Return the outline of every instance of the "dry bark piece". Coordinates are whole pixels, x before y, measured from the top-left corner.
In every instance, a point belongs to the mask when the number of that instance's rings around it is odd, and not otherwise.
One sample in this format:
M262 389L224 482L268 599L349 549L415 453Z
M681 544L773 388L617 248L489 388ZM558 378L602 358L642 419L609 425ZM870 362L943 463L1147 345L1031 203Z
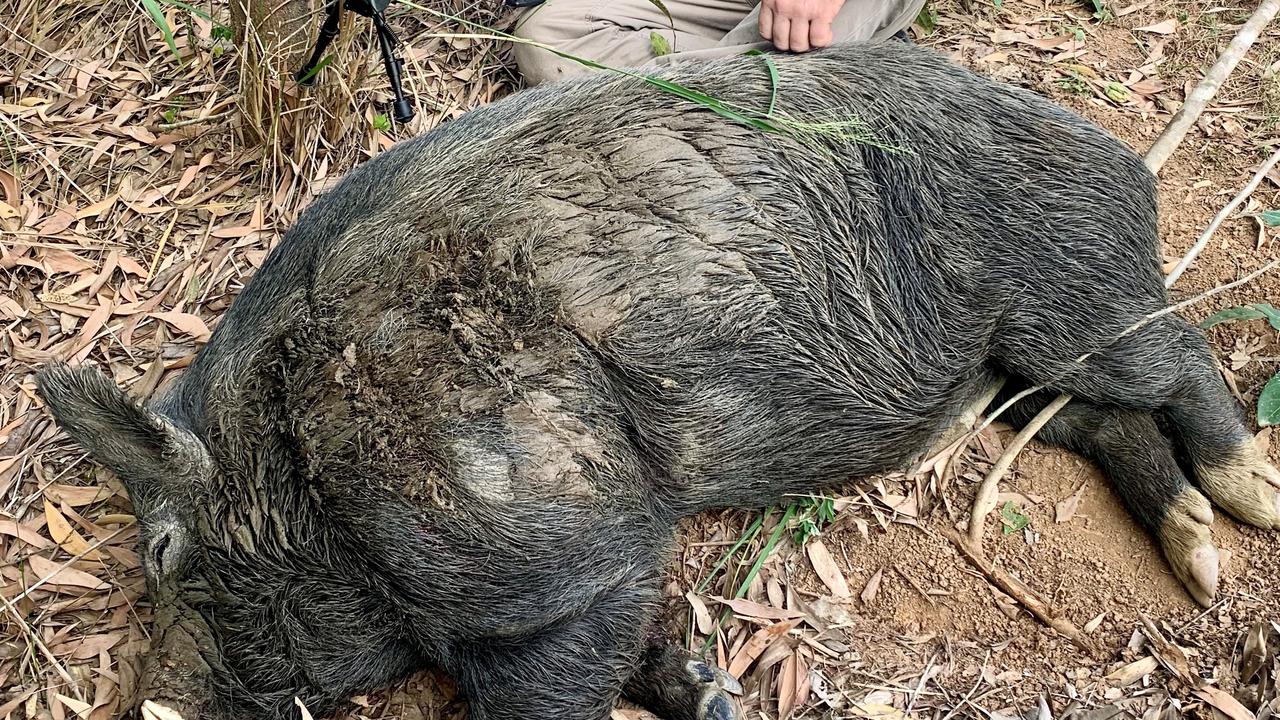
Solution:
M1200 680L1192 670L1185 653L1179 646L1165 638L1163 633L1156 626L1145 614L1139 613L1139 618L1143 626L1143 631L1151 646L1153 654L1167 669L1189 685L1196 686L1200 684Z
M1114 685L1121 688L1133 685L1152 673L1160 666L1155 657L1148 656L1124 666L1107 675L1105 679Z

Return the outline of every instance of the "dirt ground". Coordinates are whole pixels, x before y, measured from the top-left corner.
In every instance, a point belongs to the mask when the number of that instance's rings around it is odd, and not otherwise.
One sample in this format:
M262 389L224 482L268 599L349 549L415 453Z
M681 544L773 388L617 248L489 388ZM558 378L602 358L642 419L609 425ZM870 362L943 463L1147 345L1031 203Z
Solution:
M99 362L142 397L187 365L231 300L302 206L358 161L518 87L499 44L434 35L457 28L401 7L394 19L406 47L407 83L421 112L408 128L385 128L378 116L387 92L373 55L346 47L328 77L337 90L284 96L298 141L263 146L243 121L236 50L217 35L228 8L214 2L210 21L167 7L181 65L152 21L131 3L0 2L0 509L0 718L112 718L120 715L134 684L149 620L129 507L118 481L94 467L43 417L33 393L33 369L51 358ZM1094 467L1076 456L1032 443L1001 486L1000 509L987 520L983 553L1083 631L1094 648L1085 651L1038 622L962 558L943 533L966 523L975 488L1013 433L996 424L963 452L945 482L935 468L852 486L825 504L836 512L828 522L809 499L780 530L781 509L728 511L688 522L671 569L667 620L673 634L744 678L747 718L822 717L1140 717L1267 718L1280 712L1275 685L1280 672L1280 540L1219 517L1214 538L1226 553L1218 602L1206 611L1192 602ZM1252 9L1250 3L1148 0L1125 6L977 0L974 4L933 3L934 21L913 28L917 39L988 75L1041 92L1088 117L1143 152ZM1271 27L1161 172L1162 236L1170 268L1280 141L1280 26ZM1180 301L1241 277L1280 254L1279 233L1248 216L1229 219L1172 293ZM1209 333L1230 383L1251 410L1266 380L1280 370L1280 334L1261 321L1217 326ZM453 718L463 713L447 678L426 672L395 689L356 699L352 718ZM1192 321L1240 304L1280 299L1280 271L1189 307ZM1248 211L1280 208L1280 173L1272 173L1250 200ZM489 7L457 6L449 10L485 22L499 21ZM1262 431L1257 440L1280 462L1280 435ZM822 528L806 545L795 540L807 520ZM721 599L741 594L721 625ZM622 706L617 720L639 720L645 713Z

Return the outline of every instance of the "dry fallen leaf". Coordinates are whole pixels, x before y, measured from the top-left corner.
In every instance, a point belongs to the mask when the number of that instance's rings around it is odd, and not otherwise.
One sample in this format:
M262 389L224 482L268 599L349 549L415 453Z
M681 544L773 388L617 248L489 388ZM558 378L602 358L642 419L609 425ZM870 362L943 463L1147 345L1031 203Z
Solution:
M151 317L164 321L176 329L193 337L199 342L204 342L208 340L211 334L209 329L202 319L192 314L173 311L161 312L151 313Z
M745 599L729 599L713 596L713 600L729 607L738 615L756 618L782 620L802 617L804 613L794 610L790 610L768 606Z
M757 658L776 641L798 625L800 621L796 619L787 621L780 621L755 632L730 663L728 669L729 674L736 679L741 679L746 671Z
M1260 620L1249 632L1246 637L1241 663L1241 680L1246 683L1250 682L1267 662L1269 656L1267 643L1270 627L1269 623Z
M1256 715L1239 702L1235 697L1216 687L1206 685L1196 690L1195 694L1207 703L1223 713L1233 720L1257 720Z
M866 718L876 720L908 720L907 716L901 711L889 705L865 701L855 703L849 708L854 718Z
M1137 28L1138 32L1146 32L1160 34L1171 34L1177 31L1179 25L1176 19L1171 18L1155 25Z
M8 535L19 539L37 549L42 549L49 546L52 543L37 531L21 524L14 520L4 519L0 519L0 535Z
M781 720L789 720L795 708L795 699L797 679L796 670L797 655L793 652L783 663L778 675L777 697L778 705L778 715Z
M713 621L705 602L691 591L685 594L685 596L691 607L695 618L695 622L698 632L704 635L710 634L713 628Z
M1074 518L1078 511L1087 484L1082 484L1072 495L1055 505L1055 523L1061 524L1068 522Z
M831 591L836 598L850 598L852 594L845 578L830 553L821 540L813 540L805 547L812 567L819 578Z
M1097 630L1108 614L1108 611L1104 611L1088 622L1082 629L1086 634L1091 634Z
M143 702L140 708L144 720L184 720L181 714L169 707L148 700ZM305 707L302 707L303 720L311 720L310 715L306 713Z
M878 593L883 577L883 569L879 569L867 583L862 592L860 598L863 604L869 604L873 602Z
M59 564L37 555L33 555L27 558L31 572L37 576L31 579L31 583L43 581L42 587L71 590L84 589L96 590L108 588L107 583L90 574L71 567L63 567Z
M87 718L92 708L91 704L60 694L55 694L56 700L80 718Z
M44 489L44 495L59 504L77 508L89 505L110 498L114 493L110 488L103 486L86 486L52 485Z
M51 537L58 544L70 555L83 557L84 559L95 560L101 559L101 555L92 549L90 545L72 526L62 513L50 501L44 500L46 523Z

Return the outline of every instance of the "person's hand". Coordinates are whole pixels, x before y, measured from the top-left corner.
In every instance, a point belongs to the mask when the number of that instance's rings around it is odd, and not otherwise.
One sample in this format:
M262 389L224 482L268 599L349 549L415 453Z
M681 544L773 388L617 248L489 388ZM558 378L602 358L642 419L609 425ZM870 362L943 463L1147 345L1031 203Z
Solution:
M760 35L764 38L770 40L777 49L785 51L802 52L831 45L832 39L832 22L845 0L762 0L759 22Z

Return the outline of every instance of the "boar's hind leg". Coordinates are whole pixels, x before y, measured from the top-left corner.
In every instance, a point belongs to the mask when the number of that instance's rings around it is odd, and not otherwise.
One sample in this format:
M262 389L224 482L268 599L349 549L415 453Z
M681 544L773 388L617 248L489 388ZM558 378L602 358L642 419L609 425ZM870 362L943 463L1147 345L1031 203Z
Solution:
M696 658L682 650L670 645L655 645L645 652L640 667L624 689L625 697L667 720L740 720L741 715L729 694L742 692L741 685L731 675Z
M1052 348L1045 342L1027 342L1002 351L1001 362L1016 374L1096 403L1161 413L1169 422L1171 434L1190 467L1193 481L1214 503L1242 522L1266 529L1280 529L1280 475L1254 443L1241 418L1241 412L1218 371L1211 351L1201 332L1175 316L1163 316L1081 363L1074 362L1088 347ZM1098 323L1077 318L1078 326L1088 329Z
M1212 604L1218 581L1218 553L1211 540L1209 527L1213 519L1209 501L1189 483L1175 458L1172 444L1160 431L1151 412L1098 405L1078 398L1058 413L1041 431L1042 438L1078 453L1096 462L1107 476L1129 512L1157 538L1172 569L1196 601L1206 606ZM1053 398L1053 393L1041 392L1015 405L1006 414L1011 423L1021 425L1028 421ZM998 406L1018 389L1012 387L992 404Z
M1280 471L1270 463L1264 450L1259 447L1242 421L1241 412L1215 365L1209 350L1198 330L1187 328L1197 343L1197 350L1186 364L1187 387L1169 399L1163 409L1173 435L1189 465L1195 482L1213 502L1238 520L1256 527L1280 530Z

